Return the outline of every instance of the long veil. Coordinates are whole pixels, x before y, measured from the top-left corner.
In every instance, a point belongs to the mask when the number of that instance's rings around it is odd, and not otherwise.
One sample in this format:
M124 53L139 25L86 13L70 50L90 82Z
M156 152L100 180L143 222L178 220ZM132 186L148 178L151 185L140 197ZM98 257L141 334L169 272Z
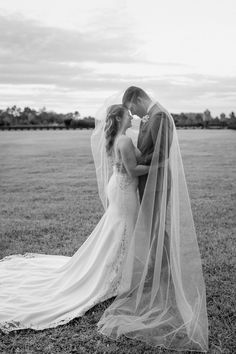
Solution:
M161 115L160 127L156 133L156 140L149 172L135 227L127 253L122 272L122 277L119 288L119 292L113 303L107 308L98 323L99 332L116 340L121 335L143 341L153 346L163 346L168 349L179 350L193 350L206 352L208 348L208 323L206 307L206 296L200 256L182 160L176 129L172 116L152 97L154 103ZM106 108L113 103L122 103L121 94L117 94L107 101L96 118L98 118L91 140L97 175L100 196L105 208L107 207L106 194L106 187L109 177L109 162L105 155L103 143L104 139L103 132ZM138 139L138 125L134 124L128 133L134 141Z

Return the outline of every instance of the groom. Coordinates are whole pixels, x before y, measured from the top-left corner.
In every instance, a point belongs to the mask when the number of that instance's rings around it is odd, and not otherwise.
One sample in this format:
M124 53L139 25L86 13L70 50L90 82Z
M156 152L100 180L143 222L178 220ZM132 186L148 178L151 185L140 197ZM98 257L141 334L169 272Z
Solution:
M160 224L161 200L166 205L164 239L164 249L162 262L163 266L167 265L169 261L170 242L169 237L169 205L171 189L171 173L168 161L169 157L169 153L172 141L173 133L173 122L166 113L160 110L155 102L153 102L147 93L139 87L131 86L124 93L122 101L123 105L129 109L133 115L137 115L141 118L137 146L142 155L138 160L139 164L151 165L156 142L158 145L159 143L158 156L153 157L158 161L153 161L153 165L158 166L156 184L153 188L154 198L153 214L151 224L152 224L151 233L151 256L152 270L155 265L155 261L156 249L158 241L157 236L159 234ZM141 204L144 194L148 175L139 176L138 190ZM167 180L166 186L164 188L164 181ZM163 194L166 187L166 195Z
M150 165L151 163L154 150L160 127L161 125L161 130L159 138L160 142L159 153L159 163L163 162L166 158L166 146L167 144L168 154L172 141L173 127L171 121L165 112L161 111L144 90L138 87L131 86L124 93L122 101L123 105L131 111L131 114L139 116L141 120L137 145L142 154L138 161L139 164ZM138 187L140 199L140 203L142 200L148 175L139 176L139 183ZM161 173L161 167L159 167L159 173Z

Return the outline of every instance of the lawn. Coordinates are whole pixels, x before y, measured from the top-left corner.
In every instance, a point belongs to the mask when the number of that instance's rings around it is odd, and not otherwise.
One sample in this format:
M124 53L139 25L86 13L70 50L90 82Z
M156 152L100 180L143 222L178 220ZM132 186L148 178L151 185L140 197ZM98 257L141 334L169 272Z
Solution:
M86 239L100 218L103 212L98 195L94 167L90 147L91 130L75 131L40 131L0 132L0 182L1 194L0 205L1 211L0 258L12 254L31 252L53 254L72 255ZM233 263L233 255L235 247L233 243L236 227L235 209L236 189L235 185L236 167L236 132L228 130L178 130L180 143L198 239L206 284L210 337L210 353L236 353L236 343L233 334L233 318L235 311L235 278L235 271ZM163 349L154 349L140 342L133 341L123 337L117 342L110 340L96 332L96 325L104 310L112 300L97 305L80 318L75 319L66 325L43 331L26 330L18 332L12 332L8 335L0 334L0 353L48 354L61 353L117 353L121 354L156 353L169 353Z

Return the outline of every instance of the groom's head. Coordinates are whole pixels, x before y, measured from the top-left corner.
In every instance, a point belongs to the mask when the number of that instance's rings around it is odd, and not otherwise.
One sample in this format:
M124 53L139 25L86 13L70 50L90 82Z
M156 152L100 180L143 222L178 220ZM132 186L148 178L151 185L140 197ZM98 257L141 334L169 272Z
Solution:
M151 102L151 100L147 93L142 89L138 87L132 86L125 91L125 92L122 99L122 102L125 107L130 110L133 115L138 115L136 116L142 117L147 114L147 110Z

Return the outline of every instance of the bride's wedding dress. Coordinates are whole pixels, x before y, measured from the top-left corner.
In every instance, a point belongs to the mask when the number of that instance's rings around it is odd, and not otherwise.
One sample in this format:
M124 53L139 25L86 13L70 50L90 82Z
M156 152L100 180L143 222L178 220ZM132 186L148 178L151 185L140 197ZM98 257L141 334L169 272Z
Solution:
M113 166L113 172L107 187L107 193L109 205L105 213L89 237L72 257L55 255L33 254L15 255L6 257L0 261L0 329L5 333L15 330L30 328L37 330L55 327L68 322L72 319L82 315L89 309L100 302L117 295L117 291L120 281L122 267L135 224L139 207L137 192L138 178L130 178L120 160L116 160Z

